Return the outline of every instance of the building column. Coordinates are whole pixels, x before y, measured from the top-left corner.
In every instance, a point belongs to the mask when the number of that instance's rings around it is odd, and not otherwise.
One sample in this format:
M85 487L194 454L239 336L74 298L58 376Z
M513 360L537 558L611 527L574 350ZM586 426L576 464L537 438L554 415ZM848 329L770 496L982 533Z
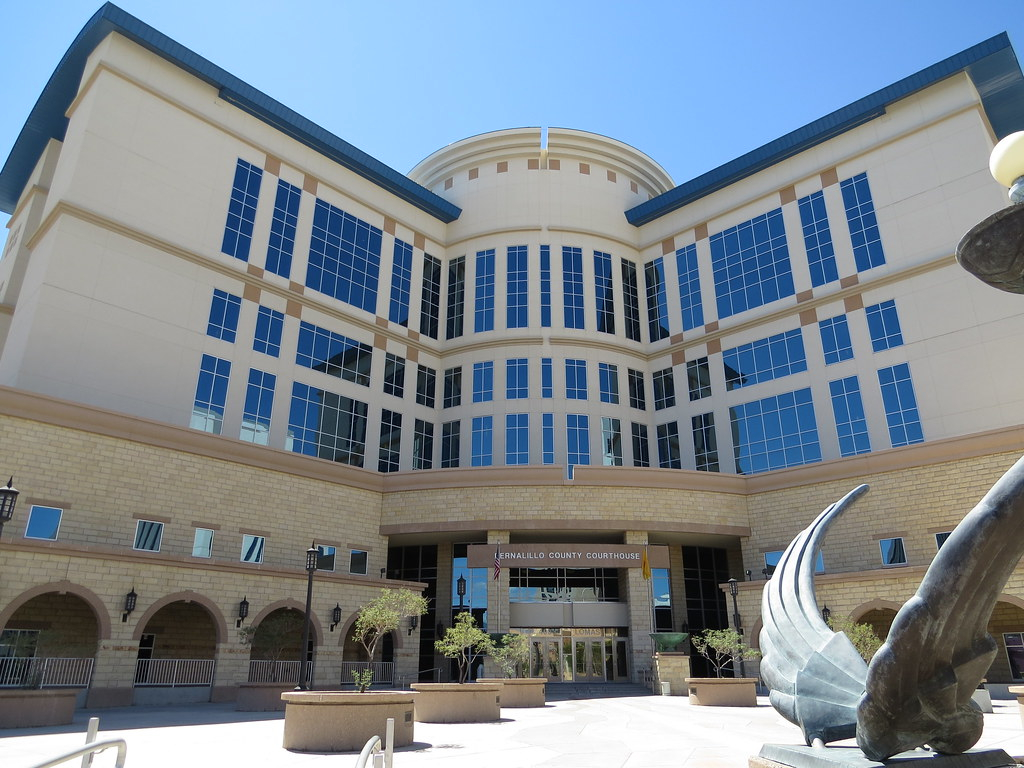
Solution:
M129 706L133 704L135 672L139 646L139 641L131 639L105 639L100 641L96 652L92 680L86 702L87 707L102 707Z
M251 647L242 644L236 637L227 642L217 643L215 650L215 670L213 684L211 692L211 700L215 702L226 701L233 701L237 698L238 686L248 681L248 671ZM235 633L229 632L229 636Z
M651 582L643 577L642 568L627 568L626 575L631 656L631 674L634 682L643 683L645 670L651 670L653 666L653 642L649 635L653 632ZM628 545L643 546L648 544L648 533L644 531L625 531L624 543Z

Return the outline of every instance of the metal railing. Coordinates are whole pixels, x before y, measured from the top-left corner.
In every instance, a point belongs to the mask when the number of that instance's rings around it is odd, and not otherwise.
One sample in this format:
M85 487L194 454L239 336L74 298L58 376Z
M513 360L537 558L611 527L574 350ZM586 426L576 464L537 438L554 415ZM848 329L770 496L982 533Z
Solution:
M251 683L279 682L285 683L298 681L300 661L250 660L247 681ZM308 662L308 679L313 680L314 667L312 662Z
M0 687L89 687L94 663L94 658L28 657L0 657Z
M125 739L119 738L97 741L99 720L96 716L89 719L86 737L86 743L84 747L67 751L40 763L35 764L29 768L51 768L79 757L82 757L81 768L90 768L96 753L102 752L111 747L117 747L117 754L114 768L123 768L126 759L127 747Z
M372 736L365 744L356 762L356 768L366 768L372 758L373 768L392 768L393 762L394 734L394 717L386 720L384 743L377 735ZM381 753L382 747L384 751Z
M372 685L394 685L394 662L371 662L369 666L373 673ZM353 672L361 672L367 668L367 662L361 662L343 661L341 672L341 685L354 685Z
M134 683L135 687L158 686L176 687L193 686L212 686L216 662L212 659L139 659L137 662Z

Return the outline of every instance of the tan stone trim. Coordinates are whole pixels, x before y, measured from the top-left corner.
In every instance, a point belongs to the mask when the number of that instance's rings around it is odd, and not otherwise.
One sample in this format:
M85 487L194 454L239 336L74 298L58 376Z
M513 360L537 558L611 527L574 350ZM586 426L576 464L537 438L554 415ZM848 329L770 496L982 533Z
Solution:
M425 242L425 236L418 232L414 233L413 243L414 249L421 251L425 251L426 247Z
M528 170L540 170L540 160L537 158L529 158L527 162L527 166Z
M548 169L551 170L556 171L560 170L560 159L548 159Z
M853 275L845 276L840 278L840 287L843 289L849 288L855 286L859 283L859 277L858 273Z
M14 310L14 305L10 304L0 304L0 315L13 316Z
M42 506L54 508L58 508L62 510L68 510L72 508L72 504L59 501L29 497L25 498L23 503L29 506Z
M265 273L264 269L253 264L247 262L246 268L246 272L256 278L262 279Z
M132 514L132 519L150 522L156 522L168 525L173 524L173 518L164 516L154 515L143 512L137 512Z
M385 493L467 487L494 487L538 485L547 486L568 484L562 467L545 466L507 467L492 466L485 468L460 468L419 470L412 472L388 473L382 476Z
M821 172L819 176L822 189L826 188L833 185L838 184L838 173L836 167L832 167Z
M780 204L784 206L785 205L796 201L796 191L794 185L780 190L779 193Z
M375 321L376 325L382 328L388 328L389 322L387 319L380 316L376 316Z
M814 297L813 290L806 290L796 294L796 299L798 303L803 303L812 300Z
M98 640L108 640L111 636L110 612L103 600L94 592L87 587L65 580L36 586L29 589L14 597L0 612L0 628L4 627L16 611L23 605L35 597L54 592L62 595L71 594L83 600L91 609L97 621L97 632Z
M617 182L617 176L615 172L611 170L606 171L607 180L613 183Z
M844 311L848 313L863 309L864 305L862 294L857 294L855 295L846 297L843 299L844 307Z
M247 301L259 304L262 292L260 287L252 284L247 283L243 289L243 298Z
M443 184L445 190L450 190L453 186L455 180L451 177L444 180L444 186Z
M694 229L695 241L698 241L708 239L709 235L708 223L704 222L695 226Z
M374 334L372 344L373 348L386 351L387 347L387 343L388 337L382 334Z
M579 173L585 175L590 175L590 164L581 162L579 164Z
M904 531L888 532L877 532L872 534L871 540L878 542L885 539L900 538L909 538L910 534L908 531L902 530ZM890 567L904 567L902 566L887 566Z
M316 177L308 173L305 173L303 179L303 183L302 187L303 191L315 196L318 195L319 180Z
M417 363L419 359L419 350L414 347L407 347L405 354L406 359L411 363Z
M383 479L378 473L329 461L185 428L0 386L0 413L12 417L30 419L54 425L217 459L332 483L341 483L365 490L381 492Z
M468 180L475 180L479 178L479 168L472 168L468 170Z
M380 533L384 536L398 536L403 534L476 532L508 529L508 519L486 519L443 522L418 522L380 525ZM515 531L560 531L585 526L586 530L619 531L635 530L637 523L636 519L619 519L575 518L571 520L516 520ZM657 533L677 533L697 535L712 535L736 537L749 537L751 533L750 527L706 524L692 521L682 522L675 520L645 520L645 529Z
M812 308L799 313L800 325L803 327L817 323L817 318L816 309Z
M393 236L396 236L396 231L397 223L395 219L389 216L385 216L383 224L383 231Z
M290 317L302 320L302 303L292 300L288 300L286 303L286 309L285 314Z
M264 170L269 174L275 176L280 177L281 161L280 159L267 153L264 164Z
M722 338L716 338L707 342L706 348L708 355L720 353L722 349Z
M677 350L672 353L671 358L671 365L676 366L684 364L686 361L686 356L684 350Z
M667 255L675 251L675 238L667 238L661 242L662 256Z
M639 188L637 182L631 180L630 183L630 189L632 193L637 194L639 193Z
M508 161L501 161L497 163L497 173L504 173L508 172L509 166Z
M217 523L212 523L197 521L193 521L189 524L194 528L199 528L212 530L217 531L221 530L221 525ZM208 559L207 557L202 559Z

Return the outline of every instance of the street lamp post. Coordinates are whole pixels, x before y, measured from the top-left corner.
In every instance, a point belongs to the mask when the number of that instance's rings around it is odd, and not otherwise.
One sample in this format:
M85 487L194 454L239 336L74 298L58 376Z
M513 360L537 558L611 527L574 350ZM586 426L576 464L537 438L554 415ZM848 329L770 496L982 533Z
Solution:
M467 582L464 576L460 575L456 582L457 590L457 594L459 598L459 607L460 613L464 607L464 598L466 594Z
M6 487L0 487L0 536L2 536L3 525L12 519L19 491L13 487L13 475L9 480Z
M737 602L738 586L738 581L734 578L730 578L728 581L730 593L732 597L733 607L733 622L742 642L743 634L743 629L741 625ZM745 672L742 652L739 659L739 667L740 677L745 677Z
M311 608L313 585L313 576L317 568L318 551L314 542L306 552L305 568L308 575L302 643L300 651L300 658L299 679L296 690L308 690L309 686L308 654Z

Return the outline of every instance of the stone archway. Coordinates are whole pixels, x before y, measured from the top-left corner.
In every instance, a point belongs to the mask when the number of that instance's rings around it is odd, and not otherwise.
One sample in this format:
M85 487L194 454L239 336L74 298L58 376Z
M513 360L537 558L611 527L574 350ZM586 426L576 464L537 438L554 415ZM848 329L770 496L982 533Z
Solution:
M139 620L133 635L139 642L133 681L134 703L150 705L209 701L212 689L217 647L224 635L223 618L210 601L191 592L165 597L152 605Z
M1024 609L1019 598L1002 595L995 606L987 627L989 633L998 644L998 652L985 677L989 683L1020 683L1024 678Z
M100 615L90 601L67 589L52 590L49 585L31 590L32 594L24 594L9 606L0 633L0 686L33 686L88 687L101 634Z

